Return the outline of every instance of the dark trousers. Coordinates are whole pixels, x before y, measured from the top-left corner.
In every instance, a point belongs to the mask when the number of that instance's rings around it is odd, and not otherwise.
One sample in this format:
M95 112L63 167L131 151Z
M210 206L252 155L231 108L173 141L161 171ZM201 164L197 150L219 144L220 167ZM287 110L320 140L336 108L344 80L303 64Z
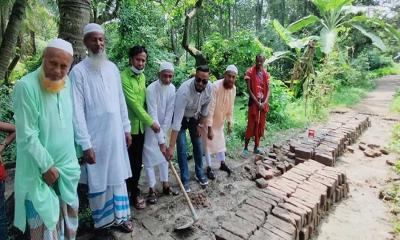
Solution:
M140 176L142 168L142 155L144 143L144 135L143 133L139 133L139 134L130 135L132 136L132 143L128 150L132 174L131 178L127 179L127 183L128 191L134 196L139 196L140 194L140 189L138 188Z
M0 240L7 239L7 220L6 216L5 197L5 181L0 181Z

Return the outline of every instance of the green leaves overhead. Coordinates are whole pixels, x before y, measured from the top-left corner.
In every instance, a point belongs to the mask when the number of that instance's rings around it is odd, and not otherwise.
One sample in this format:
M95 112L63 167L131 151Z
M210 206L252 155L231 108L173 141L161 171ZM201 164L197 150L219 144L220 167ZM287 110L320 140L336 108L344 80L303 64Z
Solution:
M351 4L353 0L310 0L317 7L320 12L321 17L320 18L314 15L310 15L300 19L292 23L285 29L277 20L274 20L273 25L275 29L283 41L291 48L303 48L307 42L307 38L299 40L295 38L292 34L300 31L319 22L321 28L319 41L322 52L328 55L332 52L336 45L338 37L342 32L343 27L356 29L371 40L374 46L378 47L382 51L386 50L386 46L382 40L378 35L363 27L360 23L368 23L382 28L396 39L400 41L400 32L395 28L389 24L379 19L372 19L366 16L354 16L350 18L350 12L344 11L344 7Z
M272 56L268 58L265 62L266 65L267 63L267 65L272 63L280 59L287 58L292 59L292 53L289 51L278 51L274 52Z
M298 39L294 37L290 31L282 26L277 20L274 20L273 23L274 28L282 40L291 48L299 50L307 45L309 41L314 39L315 40L319 38L315 36L309 36L302 39Z
M299 31L306 27L314 24L320 21L321 20L317 17L313 15L309 15L296 21L296 22L291 23L287 28L288 31L292 33L298 32Z
M384 51L386 50L386 46L385 45L380 37L366 30L366 29L359 25L355 24L352 25L352 26L357 29L363 34L369 38L370 38L373 44L374 45L380 49L380 50Z
M318 8L322 15L328 12L336 11L340 9L344 6L346 5L350 5L353 1L354 0L311 0L312 3Z

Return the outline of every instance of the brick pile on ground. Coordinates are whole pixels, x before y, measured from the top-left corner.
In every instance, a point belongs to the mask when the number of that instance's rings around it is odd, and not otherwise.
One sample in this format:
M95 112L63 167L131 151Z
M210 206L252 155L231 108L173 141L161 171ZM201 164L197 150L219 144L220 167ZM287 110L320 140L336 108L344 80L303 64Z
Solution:
M321 219L335 203L347 197L349 189L345 174L344 174L333 168L319 163L313 160L309 160L296 166L281 176L268 181L267 187L263 189L256 189L250 192L249 196L232 214L227 220L221 223L221 228L214 232L217 240L237 240L241 239L260 240L268 239L287 240L305 240L310 239Z
M371 158L380 157L382 154L387 155L390 153L384 148L383 148L379 145L370 143L368 144L364 142L360 142L358 146L361 151L363 151L364 155Z
M312 159L327 166L334 166L337 158L345 152L348 146L352 145L371 124L368 116L359 114L355 115L344 115L340 120L332 121L315 131L318 132L314 138L300 137L289 142L289 151L286 152L286 156L293 159L296 164Z
M272 148L267 150L264 155L254 155L254 164L248 164L243 167L247 170L247 177L252 180L256 181L257 185L261 188L266 186L268 180L281 175L297 164L302 163L311 159L328 166L334 166L337 159L340 156L346 151L350 151L355 150L350 147L371 124L368 116L359 114L344 114L339 120L331 121L316 130L316 136L310 138L304 134L285 142L274 144Z

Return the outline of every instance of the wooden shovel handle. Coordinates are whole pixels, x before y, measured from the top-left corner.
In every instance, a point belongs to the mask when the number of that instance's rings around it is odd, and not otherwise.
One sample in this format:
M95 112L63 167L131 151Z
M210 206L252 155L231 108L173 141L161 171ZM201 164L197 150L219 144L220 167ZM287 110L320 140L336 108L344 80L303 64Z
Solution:
M172 162L170 160L169 165L171 170L177 181L182 192L183 193L187 203L190 209L194 222L197 222L199 218L194 208L188 195L185 190L185 189L177 172L176 171L175 167L174 167Z

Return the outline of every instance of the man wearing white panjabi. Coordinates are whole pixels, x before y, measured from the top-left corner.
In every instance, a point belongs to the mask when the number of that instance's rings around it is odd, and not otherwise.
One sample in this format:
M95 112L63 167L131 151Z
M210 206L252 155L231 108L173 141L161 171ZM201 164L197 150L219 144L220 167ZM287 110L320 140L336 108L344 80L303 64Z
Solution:
M148 203L153 204L157 202L157 198L154 189L156 182L154 167L158 166L160 174L160 180L163 186L163 193L167 195L176 194L176 192L172 190L168 183L168 162L165 157L166 149L167 133L171 126L175 100L175 86L171 83L174 73L174 68L172 63L168 62L163 62L160 64L159 79L150 84L147 89L146 96L147 112L160 127L160 133L155 133L148 125L145 129L145 137L143 153L143 161L147 177L149 188L149 194L147 198Z
M204 129L207 134L202 134L204 143L206 162L206 169L207 177L212 180L216 178L211 167L211 154L215 154L217 159L220 163L220 170L227 172L229 177L231 170L225 163L225 156L226 148L224 132L224 122L227 121L227 133L230 134L232 130L233 120L233 110L236 93L235 81L238 71L235 65L228 65L224 74L224 78L213 83L213 88L212 99L209 106L209 113L207 117L207 129Z
M124 181L132 175L128 156L127 147L131 144L130 125L125 101L122 89L119 71L115 64L108 60L105 53L104 31L100 25L93 23L84 26L84 43L89 53L87 57L73 68L70 74L72 83L74 110L75 141L83 149L83 161L81 182L88 184L89 190L88 197L96 232L109 234L109 226L124 232L131 232L133 228L126 185Z

